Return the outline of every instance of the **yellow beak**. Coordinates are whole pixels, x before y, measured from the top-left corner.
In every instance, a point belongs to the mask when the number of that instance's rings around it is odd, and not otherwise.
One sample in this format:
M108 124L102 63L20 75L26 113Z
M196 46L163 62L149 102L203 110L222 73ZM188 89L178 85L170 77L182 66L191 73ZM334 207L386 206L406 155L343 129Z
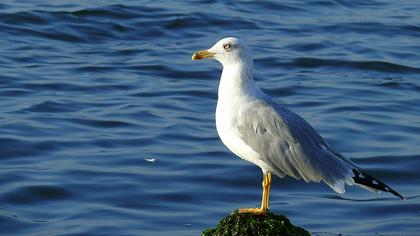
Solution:
M211 58L216 54L211 52L210 52L207 50L200 50L202 51L198 51L193 54L191 59L194 60L200 60L206 58Z

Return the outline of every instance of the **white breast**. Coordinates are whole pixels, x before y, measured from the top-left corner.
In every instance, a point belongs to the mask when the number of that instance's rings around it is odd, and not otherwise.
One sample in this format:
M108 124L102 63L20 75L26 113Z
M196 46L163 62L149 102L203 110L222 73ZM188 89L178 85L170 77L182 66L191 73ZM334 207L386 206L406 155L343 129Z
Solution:
M261 161L261 157L249 146L240 138L240 134L237 130L237 124L238 116L240 116L240 106L246 105L253 98L242 91L233 91L229 84L223 84L221 80L219 87L219 96L216 111L216 128L221 140L228 148L228 149L241 158L254 164L262 168L264 172L270 169L265 163Z

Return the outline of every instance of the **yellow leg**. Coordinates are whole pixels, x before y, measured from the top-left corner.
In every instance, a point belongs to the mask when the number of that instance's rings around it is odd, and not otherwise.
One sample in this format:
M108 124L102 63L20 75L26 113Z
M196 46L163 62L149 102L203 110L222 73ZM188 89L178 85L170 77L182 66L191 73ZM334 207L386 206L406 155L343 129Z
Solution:
M270 189L271 185L272 177L270 172L268 172L265 176L265 186L262 188L265 188L265 193L266 191L264 203L264 207L268 212L269 206L269 201Z
M242 213L261 214L266 214L269 208L269 198L271 183L271 178L272 180L271 173L269 172L263 175L262 187L263 189L262 197L261 206L260 208L243 208L239 209L239 212Z

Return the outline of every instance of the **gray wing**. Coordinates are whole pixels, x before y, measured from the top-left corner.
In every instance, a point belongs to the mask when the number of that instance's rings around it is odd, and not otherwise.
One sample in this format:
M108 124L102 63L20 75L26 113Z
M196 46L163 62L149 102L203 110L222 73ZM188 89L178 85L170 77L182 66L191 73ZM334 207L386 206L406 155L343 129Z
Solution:
M337 192L343 193L345 184L354 184L352 170L355 165L350 161L334 151L329 146L324 140L306 121L296 114L289 110L276 104L272 101L258 100L238 109L237 129L242 140L260 155L261 159L271 168L270 171L282 177L288 175L298 179L302 178L307 182L311 181L318 182L323 181Z

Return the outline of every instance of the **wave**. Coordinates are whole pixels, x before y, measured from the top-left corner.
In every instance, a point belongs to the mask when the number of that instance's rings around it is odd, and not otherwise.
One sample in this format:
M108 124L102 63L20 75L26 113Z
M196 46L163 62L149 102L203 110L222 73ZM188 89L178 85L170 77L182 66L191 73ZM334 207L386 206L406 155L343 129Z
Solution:
M361 70L368 70L384 72L407 73L420 73L420 68L412 67L393 63L389 62L379 61L351 61L331 59L311 58L298 58L291 63L291 65L307 68L329 67L344 68L351 68Z

